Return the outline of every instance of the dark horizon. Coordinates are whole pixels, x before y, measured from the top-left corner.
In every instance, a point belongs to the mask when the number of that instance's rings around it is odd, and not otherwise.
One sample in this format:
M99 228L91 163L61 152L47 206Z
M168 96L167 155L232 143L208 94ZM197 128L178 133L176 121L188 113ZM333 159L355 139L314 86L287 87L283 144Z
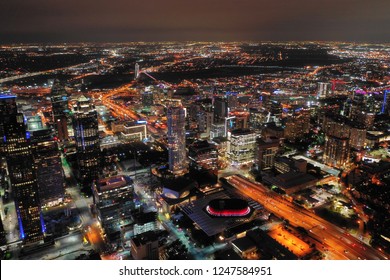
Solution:
M30 3L20 0L3 3L0 12L2 23L0 27L0 44L25 43L89 42L94 43L117 42L133 42L202 41L225 42L250 41L305 41L375 43L390 43L390 37L388 33L390 2L378 0L369 1L359 0L343 0L314 1L304 0L271 2L263 0L223 0L206 1L168 0L164 1L154 0L143 2L123 0L98 1L84 0L80 3L74 0L62 1L37 0Z

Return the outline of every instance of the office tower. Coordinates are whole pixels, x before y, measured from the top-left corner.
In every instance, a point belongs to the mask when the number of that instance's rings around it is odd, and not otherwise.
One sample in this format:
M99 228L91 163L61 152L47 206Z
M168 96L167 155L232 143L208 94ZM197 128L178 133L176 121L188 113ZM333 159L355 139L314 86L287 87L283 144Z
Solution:
M216 148L215 145L209 143L205 140L201 142L200 140L195 142L189 146L189 151L190 167L200 170L202 169L207 170L217 170L218 152Z
M325 98L329 96L331 92L331 87L333 86L329 83L320 82L318 83L317 92L317 98Z
M107 178L96 181L94 181L92 189L93 195L93 199L96 209L98 218L107 235L117 232L120 232L121 226L129 222L131 218L131 212L134 208L134 184L132 179L128 176L116 176Z
M271 114L267 111L264 109L250 108L249 111L249 124L251 128L256 129L261 129L264 125L270 121Z
M213 139L217 137L224 137L226 136L225 131L225 124L223 123L215 123L211 125L210 138L211 139Z
M237 92L227 92L226 95L227 102L229 110L230 111L235 110L237 108L238 104Z
M356 149L356 150L360 150L364 148L366 140L367 129L366 129L362 127L352 127L350 131L350 147Z
M38 189L41 206L54 206L64 202L65 183L65 179L61 160L57 142L53 138L53 134L51 129L37 124L38 129L32 129L29 125L29 131L31 135L31 142L33 150L33 156L37 179ZM33 119L37 121L37 118Z
M145 232L158 230L157 221L157 212L149 212L145 213L141 212L136 212L138 213L133 214L134 223L133 230L133 234L136 235L141 234Z
M217 97L214 100L214 122L217 123L223 121L224 121L225 117L229 116L228 115L228 107L227 98Z
M203 138L208 138L210 135L211 127L213 122L213 118L214 116L212 112L209 112L202 110L198 112L197 116L198 132L200 133L200 137Z
M130 122L126 124L124 124L123 129L123 130L120 135L121 140L126 143L129 143L138 141L142 141L147 138L147 132L146 121L138 121L132 123Z
M351 127L351 123L349 119L340 115L331 114L327 114L324 118L322 126L325 133L327 135L333 136L341 138L349 138L350 134Z
M383 91L383 100L381 108L381 112L382 114L386 114L390 115L390 90L388 89Z
M249 121L249 116L250 116L249 112L245 111L233 111L229 113L229 118L228 116L225 120L227 129L229 130L240 129L246 129L250 127L248 127Z
M341 167L347 163L349 162L349 139L347 138L340 138L335 136L331 136L327 135L325 138L325 146L324 151L323 160L325 164L337 167Z
M274 139L268 138L264 140L259 138L257 140L256 153L257 151L255 160L258 170L262 170L269 169L273 167L274 167L275 157L279 150L280 146L280 140L278 139L272 138Z
M68 139L68 127L67 129L68 122L67 115L69 111L68 102L68 97L64 86L57 80L55 80L52 87L51 92L52 113L53 117L53 122L58 139L61 141Z
M309 132L310 126L310 112L307 110L301 109L298 111L294 111L292 115L287 117L285 121L285 126L284 137L289 140L294 141L302 138L304 134Z
M97 113L94 106L91 101L84 96L81 96L77 101L74 107L73 125L76 144L77 156L78 170L77 168L78 177L86 188L95 179L99 178L100 160L100 148L98 128L98 124Z
M168 106L167 113L168 137L169 164L169 169L173 174L177 175L181 175L187 172L188 168L188 162L186 154L186 139L185 120L186 116L185 114L185 110L181 104L173 104Z
M137 79L139 77L140 71L140 67L138 63L135 64L134 79Z
M238 129L232 131L228 133L228 154L232 163L235 164L245 164L253 162L255 155L256 143L256 139L258 135L254 132L248 129Z
M0 129L2 132L2 138L4 145L4 153L6 158L7 166L12 188L19 227L20 237L26 243L33 243L42 240L44 231L44 227L39 200L37 183L34 170L34 166L30 141L30 133L27 132L23 114L17 112L16 100L15 96L0 95Z
M138 235L131 240L131 256L132 256L134 260L158 260L159 258L159 244L158 239L159 237L157 233L153 231L148 231Z

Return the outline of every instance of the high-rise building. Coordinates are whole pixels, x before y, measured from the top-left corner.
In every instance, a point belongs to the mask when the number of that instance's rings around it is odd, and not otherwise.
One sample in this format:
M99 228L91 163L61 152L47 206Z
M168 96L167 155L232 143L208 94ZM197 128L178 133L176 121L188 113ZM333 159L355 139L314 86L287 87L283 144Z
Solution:
M42 207L47 206L54 206L64 202L65 182L65 178L57 142L53 138L52 130L48 128L41 128L39 129L33 129L29 130L31 136L31 140L33 151L34 167L35 165L37 179L40 202Z
M217 123L223 121L224 121L225 117L229 116L228 115L228 103L226 98L218 97L217 96L214 100L214 122Z
M210 135L211 127L213 122L213 118L214 116L212 112L209 112L201 110L202 111L199 111L197 115L198 131L200 133L200 137L203 138L208 138Z
M225 130L225 124L223 123L215 123L211 125L210 138L211 139L213 139L217 137L226 137Z
M381 112L382 114L386 114L390 115L390 90L388 89L383 91L383 100L381 108Z
M93 104L85 96L81 96L77 101L74 107L74 114L73 121L74 135L76 143L78 170L78 177L84 185L86 187L94 180L99 177L100 157L100 148L98 128L98 124L97 113Z
M158 234L154 231L148 231L138 235L131 240L131 256L136 260L158 260L159 258L159 249Z
M261 129L264 125L270 121L271 114L267 111L264 109L261 110L256 108L250 108L249 111L249 124L251 128L256 129Z
M138 63L135 64L134 79L137 79L139 77L140 71L140 67Z
M68 100L67 93L64 86L57 80L55 80L52 87L51 92L52 113L53 117L53 122L56 132L58 139L62 141L68 139L68 120L67 115L69 111Z
M0 129L2 133L2 138L7 166L12 188L19 227L20 237L26 243L33 243L42 240L45 229L41 213L36 176L34 170L34 164L32 154L32 149L30 141L30 133L26 131L26 126L23 114L17 112L16 100L15 96L0 95Z
M145 213L141 212L136 212L138 213L133 214L134 223L133 228L133 232L134 236L145 232L158 230L157 221L157 212L149 212Z
M299 111L295 111L292 115L287 117L285 121L285 125L284 136L286 139L294 141L303 137L304 134L309 132L310 124L310 113L308 110L300 109Z
M238 101L237 92L227 92L226 94L227 102L229 110L230 111L234 110L236 109L238 105Z
M333 84L329 83L320 82L318 83L317 92L317 97L320 98L324 98L328 97L331 91L332 85Z
M325 145L323 159L324 163L331 166L340 167L349 162L349 139L347 138L340 138L335 136L331 136L327 135L325 138Z
M169 163L169 169L173 174L177 175L181 175L187 172L188 168L188 162L186 154L186 138L185 121L186 115L185 110L182 105L172 105L174 104L168 106L167 113L168 139Z
M257 150L257 152L255 160L258 170L262 170L269 169L273 167L274 167L275 157L280 148L280 140L278 139L274 139L268 138L264 140L260 138L257 141L256 152Z
M253 162L255 157L256 143L257 133L254 132L248 129L238 129L232 131L228 133L228 154L232 163L235 164L244 164Z
M367 129L366 129L362 127L352 127L350 131L350 147L356 149L356 150L360 150L364 148L365 146L366 139Z
M92 187L94 204L96 208L98 218L102 225L106 233L110 234L116 232L120 232L121 226L131 221L131 211L134 210L134 184L132 179L128 176L115 176L108 178L102 179L94 182Z
M121 140L124 142L129 143L131 142L142 141L146 138L147 138L147 134L146 121L136 121L138 122L128 123L123 126L123 130L120 135Z
M197 141L193 143L193 144L189 146L189 152L190 166L194 168L199 170L203 169L208 170L217 170L218 152L214 144L210 144L205 140L203 141Z

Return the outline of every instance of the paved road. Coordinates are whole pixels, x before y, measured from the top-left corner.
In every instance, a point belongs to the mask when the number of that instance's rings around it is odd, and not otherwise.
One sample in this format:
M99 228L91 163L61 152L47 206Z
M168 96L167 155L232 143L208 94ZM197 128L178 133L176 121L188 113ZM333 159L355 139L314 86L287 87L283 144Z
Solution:
M260 203L270 212L281 218L288 219L291 225L298 227L299 226L305 228L308 232L309 236L317 240L324 247L316 248L327 253L334 259L388 259L389 256L372 248L349 234L344 230L319 217L313 213L286 200L281 196L271 191L261 184L256 182L252 182L237 175L234 175L227 178L228 183L230 184L243 194Z

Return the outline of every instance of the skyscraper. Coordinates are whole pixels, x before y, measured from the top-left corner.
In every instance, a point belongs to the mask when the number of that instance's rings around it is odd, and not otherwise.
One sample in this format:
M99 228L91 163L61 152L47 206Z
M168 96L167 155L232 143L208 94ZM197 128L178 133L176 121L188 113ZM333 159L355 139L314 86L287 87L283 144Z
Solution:
M139 76L140 67L138 63L135 64L134 79L137 79Z
M37 125L38 129L34 129L29 125L29 131L31 134L31 139L33 151L34 167L35 165L38 186L38 190L41 206L53 206L63 202L64 198L65 183L61 160L57 142L53 138L53 134L51 129L46 127L42 127L42 123L41 125Z
M320 82L318 83L317 94L317 98L324 98L328 97L331 91L331 84L329 83Z
M134 196L134 182L129 176L115 176L113 177L107 178L96 181L94 181L92 189L93 193L93 198L97 213L98 218L107 234L120 231L121 225L123 225L131 219L131 212L134 208L134 204L133 200Z
M52 87L51 94L52 112L53 118L53 122L58 139L62 141L68 138L68 131L67 126L68 122L67 117L67 112L69 111L68 102L68 97L64 86L57 80L55 80Z
M27 131L23 114L17 112L16 100L15 96L0 95L0 130L2 134L2 138L9 176L10 178L19 227L20 237L26 243L33 243L39 241L43 238L44 227L39 200L37 182L35 174L30 141L30 135Z
M81 96L77 101L74 107L74 116L73 121L74 135L76 143L78 170L78 177L86 188L93 180L98 178L100 162L100 147L98 129L98 124L97 113L93 104L85 96Z
M228 135L229 142L228 151L229 157L232 164L247 164L252 162L255 158L256 142L256 138L259 136L254 131L247 129L238 129L231 131Z
M172 104L168 106L167 114L168 134L169 165L169 169L172 173L176 175L180 175L186 173L188 169L188 162L186 154L185 119L185 111L184 107L180 104Z
M225 117L229 116L228 115L228 102L226 98L218 97L217 96L214 100L214 123L216 123L224 121Z
M324 151L323 160L325 164L337 167L340 167L345 164L348 163L349 159L349 139L347 138L340 138L335 136L331 136L327 135L325 138L325 146Z
M257 142L255 160L258 170L262 170L269 169L273 167L274 167L275 157L280 148L280 139L279 139L272 138L274 139L268 138L264 140L258 137Z

